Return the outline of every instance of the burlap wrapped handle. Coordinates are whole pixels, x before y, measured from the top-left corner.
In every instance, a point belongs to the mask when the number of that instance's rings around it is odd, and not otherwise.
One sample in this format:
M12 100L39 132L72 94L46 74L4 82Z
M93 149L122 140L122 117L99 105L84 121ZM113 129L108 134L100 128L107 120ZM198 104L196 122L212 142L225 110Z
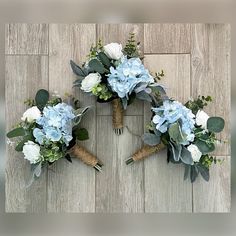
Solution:
M142 160L147 157L155 153L160 151L165 148L165 145L162 143L159 144L155 146L144 145L144 146L135 153L127 160L126 159L126 163L127 165L137 161Z
M101 171L103 165L99 159L95 156L86 150L85 148L78 145L74 145L69 151L68 153L72 156L79 159L86 164L95 168L96 170Z
M112 116L113 128L116 134L119 135L123 133L123 126L124 128L123 121L123 116L124 111L122 106L121 99L119 98L112 100L112 112L113 110Z

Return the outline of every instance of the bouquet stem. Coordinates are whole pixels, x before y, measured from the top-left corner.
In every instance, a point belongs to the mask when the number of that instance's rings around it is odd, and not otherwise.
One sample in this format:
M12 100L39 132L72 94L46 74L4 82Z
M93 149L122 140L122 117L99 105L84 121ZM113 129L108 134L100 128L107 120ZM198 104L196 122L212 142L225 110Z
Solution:
M112 113L113 128L114 130L117 135L121 135L123 132L123 126L124 128L123 121L123 113L124 111L121 103L121 99L119 98L112 100L112 104L113 114Z
M103 165L100 160L96 159L98 158L92 154L85 149L85 148L78 145L75 145L69 150L69 154L74 157L79 159L86 164L93 167L98 171L101 171Z
M142 160L147 157L154 153L158 152L165 148L165 145L162 143L159 144L155 146L144 145L144 146L135 153L128 159L126 160L126 164L128 165L132 163L137 161Z

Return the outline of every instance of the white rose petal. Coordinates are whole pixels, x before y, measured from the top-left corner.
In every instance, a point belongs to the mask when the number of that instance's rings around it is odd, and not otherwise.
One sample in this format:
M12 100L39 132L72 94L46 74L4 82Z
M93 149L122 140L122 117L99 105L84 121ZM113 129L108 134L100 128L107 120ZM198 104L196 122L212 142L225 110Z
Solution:
M41 156L40 155L40 146L37 144L31 141L29 141L25 143L23 147L24 158L30 162L31 164L35 164L35 163L39 162Z
M37 119L41 116L41 112L40 111L37 107L38 106L34 106L30 108L25 111L22 118L21 119L21 120L26 121L26 120L30 123L31 123Z
M207 129L207 121L209 118L209 116L204 111L200 110L199 110L196 115L196 123L197 125L202 127L203 129Z
M187 148L190 153L191 153L193 161L195 162L199 162L200 159L202 155L201 151L200 151L196 145L192 144L187 147Z
M122 45L117 43L111 43L104 46L104 51L107 56L112 59L117 60L121 59L121 58L123 55L122 49Z
M100 83L101 81L101 75L98 73L91 73L85 77L82 81L81 85L81 89L86 92L91 92L93 88L94 87Z

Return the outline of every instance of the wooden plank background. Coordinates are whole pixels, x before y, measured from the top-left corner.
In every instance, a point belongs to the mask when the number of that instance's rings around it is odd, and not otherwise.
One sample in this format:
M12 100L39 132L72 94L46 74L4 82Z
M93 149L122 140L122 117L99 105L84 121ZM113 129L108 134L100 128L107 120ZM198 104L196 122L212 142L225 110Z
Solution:
M226 24L51 24L7 24L5 28L6 80L6 109L7 131L20 118L25 108L23 101L27 98L33 96L38 88L46 88L51 92L56 91L63 96L65 92L71 93L80 99L82 105L91 105L93 108L82 124L89 129L90 140L83 143L90 151L98 156L105 164L102 173L97 173L91 168L76 160L71 164L62 159L42 174L40 181L35 182L29 189L24 188L30 176L29 166L22 156L14 151L13 147L7 145L6 188L6 212L100 212L104 213L125 212L230 212L230 52L230 26ZM153 72L164 70L165 78L161 81L170 96L183 102L187 101L191 97L196 98L198 94L213 96L214 102L207 108L208 114L223 116L226 121L226 127L220 138L229 141L218 146L214 154L224 160L223 164L211 168L211 179L208 184L200 178L193 184L183 180L183 167L166 163L166 150L143 161L127 167L124 162L134 151L142 145L140 137L143 133L150 118L150 106L139 101L130 106L125 114L125 127L124 134L118 137L113 133L111 118L111 104L97 104L94 98L88 96L80 91L72 89L72 83L75 77L71 71L69 64L70 59L80 62L84 61L91 45L95 43L100 37L104 43L117 42L124 43L128 36L129 32L134 32L141 43L141 50L145 57L144 64Z

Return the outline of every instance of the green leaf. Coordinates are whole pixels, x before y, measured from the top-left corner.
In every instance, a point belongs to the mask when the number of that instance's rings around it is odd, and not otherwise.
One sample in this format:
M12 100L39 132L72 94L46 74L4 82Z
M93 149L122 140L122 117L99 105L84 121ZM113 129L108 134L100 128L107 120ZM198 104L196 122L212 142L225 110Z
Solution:
M224 119L220 117L210 117L207 121L207 129L211 132L218 133L222 131L224 129L225 123Z
M204 166L203 165L199 163L197 166L198 169L200 173L204 180L209 181L210 176L209 175L209 169Z
M207 144L206 142L200 140L196 140L195 143L195 144L203 154L206 154L215 150L215 145L212 143Z
M16 151L19 152L23 151L23 148L24 144L30 140L31 141L33 141L33 137L30 133L29 135L24 136L22 140L22 142L21 140L15 148Z
M188 165L192 165L193 163L193 161L191 153L183 146L181 152L181 158L182 162Z
M82 77L82 78L86 76L87 75L80 66L79 66L71 60L70 59L70 64L73 72L78 76Z
M190 165L185 165L184 179L185 180L189 177L190 173L191 167Z
M178 144L178 143L182 143L184 141L184 137L182 133L181 129L178 123L176 123L172 124L169 128L169 132L168 130L170 136L172 140Z
M89 135L87 129L83 128L81 128L76 130L75 129L74 134L75 134L77 139L81 141L88 140L89 139Z
M142 137L143 140L145 144L152 146L154 146L160 143L160 136L156 136L155 134L147 133L145 133Z
M111 66L111 64L110 60L104 52L100 52L98 55L98 57L102 63L104 65L108 68L112 67Z
M136 96L138 99L143 100L148 102L152 102L152 100L149 94L144 91L142 91L138 93L137 92Z
M192 165L191 167L190 174L190 178L192 183L195 181L198 176L199 173L198 170L195 165Z
M7 133L7 137L10 138L19 137L20 136L24 136L25 134L25 130L21 127L17 128L16 128Z
M44 89L40 89L36 94L35 98L36 104L39 109L42 109L47 103L49 99L49 93L48 91Z
M88 64L90 68L94 71L99 73L102 74L106 72L106 70L102 63L96 59L91 59L93 60L89 61L89 64Z
M182 145L178 145L170 142L169 143L171 147L173 157L175 161L179 161L181 153L182 147Z

